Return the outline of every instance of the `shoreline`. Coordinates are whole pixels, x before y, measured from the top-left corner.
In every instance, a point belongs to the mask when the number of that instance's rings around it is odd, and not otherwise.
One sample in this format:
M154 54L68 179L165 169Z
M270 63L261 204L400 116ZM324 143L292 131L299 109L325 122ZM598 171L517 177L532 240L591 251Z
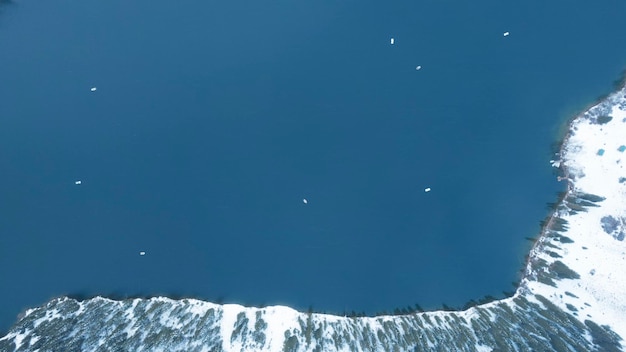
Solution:
M452 312L463 312L475 307L512 298L520 294L520 290L526 289L529 277L532 273L532 265L537 258L532 256L533 252L541 249L542 242L548 237L552 227L558 217L558 208L572 193L574 181L570 179L568 169L564 166L562 158L564 153L564 149L570 140L573 124L585 115L591 109L601 104L618 91L626 89L626 69L624 69L617 80L612 81L614 89L610 92L602 95L593 102L588 104L578 113L567 120L563 125L564 134L560 140L552 143L559 146L557 154L558 158L555 162L560 162L560 166L556 167L558 180L567 182L565 192L558 192L559 196L546 217L541 222L543 223L539 230L538 235L526 253L526 258L519 271L521 274L518 280L518 284L510 295L484 302L483 297L491 297L488 295L470 299L466 302L478 302L476 304L465 307L457 307L450 310L441 309L425 310L418 310L408 313L395 314L392 307L387 314L345 315L338 312L312 311L313 314L317 314L340 317L361 317L372 318L384 316L400 316L417 313ZM166 298L174 300L196 300L221 305L240 305L244 307L259 309L270 307L287 307L302 313L308 313L283 305L250 304L229 302L223 298L219 297L215 299L199 296L172 293L160 294L145 294L140 293L134 294L92 294L68 293L52 297L41 304L44 305L48 302L61 299L69 299L81 302L97 298L103 298L115 301L142 299L147 300L158 298ZM34 308L26 307L17 316L18 321ZM5 335L7 331L0 331L0 337ZM408 307L402 304L396 307Z
M204 350L239 351L354 351L431 350L435 349L480 352L499 350L626 350L626 322L622 320L626 311L626 276L622 269L626 256L626 190L626 172L621 163L626 156L626 75L618 88L571 118L552 165L558 170L558 178L567 182L565 192L560 192L527 255L520 280L513 295L454 310L445 309L361 317L301 311L282 305L255 307L210 302L206 300L186 297L149 296L140 298L95 296L61 296L50 300L42 306L25 310L6 336L0 337L0 349L22 351L61 346L67 350L85 350L84 346L99 346L105 341L128 350L137 350L149 346L164 346L173 351ZM606 218L612 219L610 231L606 227Z
M522 269L524 273L520 278L520 282L516 290L514 295L517 295L518 291L523 288L524 282L531 273L533 259L532 255L535 250L540 250L539 247L547 237L556 219L558 218L559 206L563 204L567 197L572 195L574 185L574 181L570 178L569 170L565 166L563 160L564 153L572 135L573 126L579 119L584 118L585 114L595 107L604 103L613 95L623 90L626 90L626 69L623 69L618 79L613 81L613 90L610 92L599 97L563 124L566 128L562 130L564 134L560 141L558 151L554 154L559 158L550 162L559 163L558 167L551 165L557 169L557 179L559 182L563 181L567 182L565 191L557 199L553 205L549 215L544 219L538 235L527 254L527 258Z

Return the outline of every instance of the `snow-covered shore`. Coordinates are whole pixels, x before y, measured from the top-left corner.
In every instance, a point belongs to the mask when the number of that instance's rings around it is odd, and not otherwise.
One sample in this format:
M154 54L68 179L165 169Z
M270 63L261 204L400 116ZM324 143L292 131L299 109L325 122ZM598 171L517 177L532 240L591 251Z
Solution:
M562 309L571 311L582 320L591 318L598 323L608 325L621 336L626 336L626 243L624 239L626 232L626 171L624 167L626 151L626 88L622 88L572 121L558 160L553 161L554 166L561 167L564 175L563 181L569 182L567 193L551 219L554 224L565 224L566 229L562 230L546 228L530 256L531 260L542 263L540 270L549 270L558 260L581 277L575 280L560 280L555 287L536 281L537 275L530 266L521 285L522 290L527 289L532 293L539 293L549 298ZM559 240L560 236L568 238L573 242ZM575 294L576 298L566 292Z
M618 351L626 349L626 248L626 171L623 167L626 153L626 89L622 88L574 119L560 151L552 165L560 168L569 188L530 253L525 275L513 297L455 312L438 311L403 315L354 318L299 312L287 307L254 308L231 304L221 305L191 299L175 300L165 298L114 300L99 297L82 301L66 298L55 299L41 307L29 310L0 341L0 351L111 351L115 350L150 351L392 351L436 350L447 351L544 351L548 350L579 351L597 350Z

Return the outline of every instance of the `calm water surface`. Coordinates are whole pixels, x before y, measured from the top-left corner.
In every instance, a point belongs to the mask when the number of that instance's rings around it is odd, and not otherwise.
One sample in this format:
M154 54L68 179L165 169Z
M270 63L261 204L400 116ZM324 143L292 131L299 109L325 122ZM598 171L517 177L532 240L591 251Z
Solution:
M371 1L191 1L51 0L42 2L17 1L0 4L0 303L0 328L7 329L21 310L62 294L176 294L248 304L280 304L333 312L352 310L372 313L418 303L426 308L461 305L468 300L512 290L530 243L523 238L534 236L562 184L557 183L548 162L562 122L611 88L626 63L625 2L615 0L591 3L582 1L524 2L403 1L392 5Z

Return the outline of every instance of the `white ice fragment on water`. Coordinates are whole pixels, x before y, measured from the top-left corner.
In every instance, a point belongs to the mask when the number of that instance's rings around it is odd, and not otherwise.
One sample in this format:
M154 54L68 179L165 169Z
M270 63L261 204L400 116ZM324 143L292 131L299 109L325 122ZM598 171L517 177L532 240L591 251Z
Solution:
M141 251L140 250L139 255L143 256L147 253L145 251Z
M74 182L76 186L77 185L81 185L82 183L82 181L80 180L78 180Z
M395 39L393 38L390 39L390 44L393 45L394 45L395 41Z
M302 200L304 204L308 204L308 200L306 198L302 198L304 199Z
M98 89L96 87L92 87L90 90L92 92L94 92Z
M505 37L510 35L510 32L506 31L508 32L504 32L503 35Z
M417 65L415 69L417 70L421 70L422 68L421 64L420 66L419 64L418 67Z
M429 187L427 188L425 188L424 192L430 192L431 190L431 188Z

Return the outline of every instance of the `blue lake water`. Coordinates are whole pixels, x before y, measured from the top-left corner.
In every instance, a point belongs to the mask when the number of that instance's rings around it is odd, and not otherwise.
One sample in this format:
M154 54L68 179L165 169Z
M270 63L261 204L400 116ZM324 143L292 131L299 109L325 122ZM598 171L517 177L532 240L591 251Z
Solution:
M564 121L609 90L626 64L625 2L613 0L595 4L581 1L521 2L404 1L392 4L371 1L259 2L50 0L43 2L0 2L0 328L7 329L20 311L62 294L181 295L253 305L280 304L331 312L353 310L371 313L419 303L423 307L458 306L471 299L512 291L530 244L524 237L535 237L557 191L563 190L548 163Z

